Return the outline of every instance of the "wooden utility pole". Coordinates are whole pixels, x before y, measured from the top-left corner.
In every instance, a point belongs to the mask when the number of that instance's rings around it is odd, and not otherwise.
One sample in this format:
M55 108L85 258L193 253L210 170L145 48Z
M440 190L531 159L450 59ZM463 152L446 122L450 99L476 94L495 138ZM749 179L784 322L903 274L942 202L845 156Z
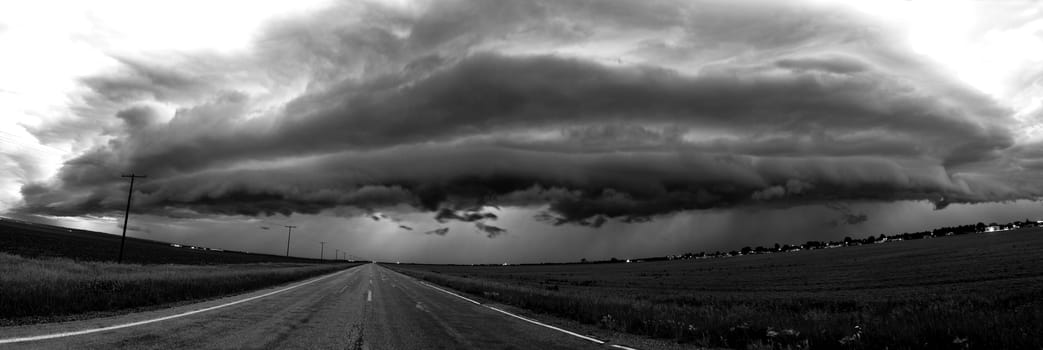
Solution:
M295 226L284 226L288 228L287 245L286 252L286 256L289 257L290 237L291 237L292 229L297 227Z
M121 175L121 177L130 178L130 187L128 191L128 196L126 208L125 213L125 218L123 227L122 236L119 255L118 259L118 263L122 263L124 252L126 235L127 227L129 219L129 212L131 204L131 200L133 191L134 178L143 178L148 177L143 175L137 175L133 174L127 175Z
M324 244L328 243L326 242L320 242L320 261L324 260L323 259L324 251Z

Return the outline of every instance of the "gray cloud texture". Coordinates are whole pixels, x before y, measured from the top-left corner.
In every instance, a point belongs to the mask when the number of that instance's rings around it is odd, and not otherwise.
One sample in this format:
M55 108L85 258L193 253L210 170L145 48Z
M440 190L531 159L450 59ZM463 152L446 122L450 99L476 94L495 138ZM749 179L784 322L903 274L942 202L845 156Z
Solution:
M81 108L81 126L94 120L113 136L108 141L66 162L56 178L23 186L24 212L54 215L102 214L120 209L126 197L120 172L146 173L151 177L135 187L139 210L169 216L227 214L264 215L319 212L340 206L372 210L403 205L431 213L435 220L472 222L490 238L507 232L488 223L498 217L483 205L550 206L542 221L601 227L609 217L631 222L683 210L853 200L930 200L938 204L1036 198L1042 191L1037 174L1023 170L1040 168L1038 147L1015 145L1009 109L949 78L889 39L888 33L843 7L785 3L583 1L440 2L404 9L361 3L344 4L309 16L271 24L248 54L230 57L198 56L164 65L123 58L124 69L82 80L91 93ZM615 59L596 56L600 46L622 47ZM839 209L846 224L862 222L867 218ZM179 106L171 116L150 106L156 103ZM74 132L55 126L40 133Z

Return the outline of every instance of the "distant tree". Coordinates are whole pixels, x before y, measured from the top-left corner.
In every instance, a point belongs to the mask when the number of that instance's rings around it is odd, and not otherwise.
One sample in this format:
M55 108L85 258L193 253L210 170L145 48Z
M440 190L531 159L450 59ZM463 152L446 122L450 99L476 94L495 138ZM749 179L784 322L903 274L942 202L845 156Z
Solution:
M878 240L882 240L881 241L887 238L884 234L880 234Z
M986 227L986 226L983 222L979 222L975 227L977 232L984 232Z
M774 249L775 251L779 251L780 249L781 248L779 243L775 243L774 245Z
M615 258L617 257L612 257L610 260L610 262L619 262L619 259Z
M749 253L753 251L753 250L750 246L746 246L741 249L742 254L745 255L751 254Z
M581 258L580 262L582 263L586 263L589 261L585 258Z

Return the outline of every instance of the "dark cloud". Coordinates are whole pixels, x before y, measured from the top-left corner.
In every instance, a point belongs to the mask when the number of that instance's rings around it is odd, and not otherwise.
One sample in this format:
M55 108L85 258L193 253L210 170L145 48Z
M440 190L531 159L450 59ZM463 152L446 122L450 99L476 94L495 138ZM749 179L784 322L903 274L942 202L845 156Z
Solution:
M215 79L219 79L220 75L205 75L193 74L185 70L185 66L180 66L176 68L162 66L127 57L113 57L121 63L121 69L110 74L87 77L82 80L83 84L97 94L97 97L112 102L131 102L138 101L144 98L150 98L160 101L174 102L185 101L190 97L213 92Z
M507 233L507 230L499 227L494 226L480 222L476 222L475 227L481 232L485 233L488 238L494 238L501 235Z
M448 227L442 227L444 228L440 228L424 232L425 235L430 235L432 234L442 236L446 235L448 233L449 229Z
M271 26L248 61L266 74L250 83L268 84L272 92L299 79L304 87L279 99L229 82L242 71L232 59L190 60L183 69L124 59L125 70L83 80L96 95L92 102L126 124L112 139L66 162L55 180L23 186L24 206L18 211L55 215L97 214L118 210L126 189L119 172L147 173L151 178L135 187L137 208L158 215L266 215L321 212L346 207L357 208L379 220L372 210L400 205L432 213L436 222L469 221L492 238L506 231L486 223L499 217L483 207L496 205L547 206L537 220L600 227L611 217L630 223L685 210L861 200L927 200L944 203L1034 198L1043 192L1031 176L1011 171L1014 164L1032 168L1032 160L1008 160L1014 141L1009 110L928 67L916 57L893 46L849 14L831 7L808 9L770 2L757 5L724 3L520 1L505 5L462 1L407 14L388 7L350 4L307 18L289 20ZM665 44L644 40L627 54L637 56L634 64L523 48L561 47L631 33L662 30L685 39L668 45L674 53L708 56L697 66L666 58ZM170 120L163 122L139 100L181 104ZM841 212L841 222L854 225L867 219L864 214ZM447 228L424 232L445 235Z
M796 58L788 58L777 61L776 63L779 67L796 70L817 70L831 73L842 74L850 74L862 72L869 69L867 64L857 59L851 57L835 56L826 56L824 57Z
M1016 188L1004 187L983 177L951 177L942 167L870 157L781 158L656 152L619 154L554 154L490 147L435 147L426 145L372 152L338 154L271 168L215 171L165 178L150 178L136 185L138 208L155 210L158 215L169 208L186 208L205 213L257 215L264 214L316 213L336 206L387 207L404 203L419 209L434 211L438 220L480 221L497 217L489 212L450 209L471 207L480 202L507 205L540 205L549 202L551 211L567 223L595 219L600 216L636 219L682 210L726 207L768 201L935 199L942 194L951 201L974 201L1021 196ZM41 185L25 187L24 196L34 210L59 215L73 213L119 211L126 185L118 182L98 189L86 187L79 191L58 192ZM786 197L763 195L782 188ZM344 169L365 169L364 174L345 173ZM312 170L302 174L299 169Z
M472 222L486 220L494 220L498 218L495 214L487 212L482 212L480 209L476 210L462 210L458 211L447 208L442 208L436 211L435 220L442 223L452 220L456 220L466 222Z
M150 107L146 106L134 106L120 111L116 113L116 117L123 120L127 127L133 129L141 129L156 124L160 118L157 111Z

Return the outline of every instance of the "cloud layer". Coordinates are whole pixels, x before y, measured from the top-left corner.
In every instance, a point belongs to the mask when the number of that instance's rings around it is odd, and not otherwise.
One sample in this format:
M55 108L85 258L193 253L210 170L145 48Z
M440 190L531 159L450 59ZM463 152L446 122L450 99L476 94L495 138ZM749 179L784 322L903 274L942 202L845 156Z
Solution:
M72 123L93 128L43 127L37 132L59 138L88 133L106 140L65 163L56 178L22 186L23 212L53 215L105 214L120 209L126 197L121 172L145 173L150 177L135 188L137 207L154 215L184 217L224 214L264 215L319 212L345 206L369 211L394 207L429 212L436 220L472 222L491 238L507 231L488 223L497 217L483 206L548 206L544 221L600 226L609 218L640 220L685 210L860 200L929 200L938 204L1036 198L1041 192L1035 147L1018 143L1010 108L946 75L893 39L896 34L844 6L766 2L513 1L507 7L480 1L438 2L399 7L358 2L272 23L247 52L231 55L201 53L165 60L147 57L119 58L123 68L82 80L87 92ZM867 220L837 206L847 224Z

